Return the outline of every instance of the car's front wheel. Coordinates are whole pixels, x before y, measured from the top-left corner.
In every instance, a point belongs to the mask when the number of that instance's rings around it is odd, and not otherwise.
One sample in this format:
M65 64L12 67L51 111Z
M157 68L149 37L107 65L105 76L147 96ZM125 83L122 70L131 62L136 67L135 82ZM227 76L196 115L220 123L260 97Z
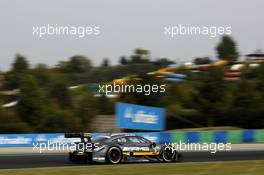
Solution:
M175 159L177 156L177 152L175 150L169 149L163 149L160 156L161 156L162 160L165 162L171 162L175 161Z
M123 155L121 149L115 146L110 148L109 149L107 153L107 157L106 157L108 162L114 164L120 163L122 160Z

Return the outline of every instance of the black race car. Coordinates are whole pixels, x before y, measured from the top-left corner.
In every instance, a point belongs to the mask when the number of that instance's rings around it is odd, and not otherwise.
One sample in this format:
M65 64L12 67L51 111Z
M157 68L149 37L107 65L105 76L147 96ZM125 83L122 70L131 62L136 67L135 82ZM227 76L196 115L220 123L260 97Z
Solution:
M91 134L87 133L65 133L65 138L81 138L81 142L75 142L75 150L70 152L69 153L69 160L72 162L76 162L83 161L87 163L98 162L106 162L110 163L115 164L123 162L144 161L154 161L171 162L178 161L182 160L182 155L178 152L168 145L158 145L143 137L134 135L129 135L123 134L104 136L98 137L95 139L91 139Z

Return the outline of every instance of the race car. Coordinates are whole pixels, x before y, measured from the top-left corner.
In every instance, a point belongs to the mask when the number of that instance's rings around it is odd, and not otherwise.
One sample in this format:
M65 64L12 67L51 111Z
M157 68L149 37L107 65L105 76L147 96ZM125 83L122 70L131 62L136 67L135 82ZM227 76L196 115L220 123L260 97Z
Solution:
M145 161L156 161L167 162L182 161L182 155L171 147L165 144L163 145L158 145L143 137L136 135L119 134L115 134L104 136L98 137L94 139L91 138L91 134L87 133L65 133L65 138L81 138L81 142L75 142L76 149L70 152L69 153L69 160L72 162L78 162L82 161L87 163L98 162L104 162L113 164L117 164L122 162Z

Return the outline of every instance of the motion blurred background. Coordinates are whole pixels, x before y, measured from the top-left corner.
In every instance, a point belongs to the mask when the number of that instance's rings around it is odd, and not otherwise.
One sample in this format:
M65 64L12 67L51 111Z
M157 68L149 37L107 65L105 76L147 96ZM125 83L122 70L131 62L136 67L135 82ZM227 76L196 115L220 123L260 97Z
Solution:
M263 30L263 2L217 1L202 0L198 2L184 1L161 1L157 2L149 1L132 1L128 3L118 0L107 2L99 0L83 2L77 1L44 1L39 4L34 1L2 1L0 7L0 18L3 23L1 30L0 101L0 133L49 133L77 131L104 132L135 131L133 129L119 128L116 124L116 104L118 102L164 108L165 112L165 125L163 130L172 130L185 128L210 129L259 129L264 128L264 77ZM32 35L32 27L46 24L71 25L99 25L102 32L100 36L78 39L68 36L51 36L44 38L38 38ZM164 37L163 31L165 25L188 24L198 26L232 26L232 35L212 37L206 36L180 36L173 39ZM141 93L117 93L107 96L98 92L98 84L107 84L122 81L126 84L166 84L166 93L152 93L148 96ZM228 63L218 66L214 65L220 60ZM166 72L168 67L174 68L171 72ZM185 68L176 69L181 65Z
M31 65L25 56L18 54L9 71L1 72L1 100L0 117L1 121L0 128L1 133L59 132L80 131L114 132L121 131L116 125L115 110L116 103L120 102L164 108L166 112L165 118L166 122L165 130L185 128L196 128L222 126L232 126L228 129L244 128L249 129L258 129L264 127L264 120L263 116L264 108L264 76L263 53L250 54L244 62L239 62L239 56L235 42L228 36L224 36L215 48L220 60L227 60L228 64L210 67L213 63L212 58L194 58L192 65L200 69L198 73L187 68L177 71L175 75L185 75L184 81L169 81L159 76L151 75L147 73L163 69L170 65L177 67L172 60L167 58L151 59L151 51L144 49L135 49L131 56L121 57L119 65L111 65L109 59L104 59L100 66L93 66L89 58L77 55L70 58L66 61L61 61L55 66L49 67L45 64ZM99 84L108 84L121 81L125 84L138 84L142 85L151 84L166 84L166 91L162 93L152 93L148 95L137 92L115 93L108 96L99 92Z
M0 175L9 174L35 174L102 174L196 174L256 174L263 175L264 112L264 36L263 11L264 1L219 0L165 0L161 1L145 0L126 1L122 0L67 0L24 1L18 0L0 0L0 7L0 157ZM209 151L183 150L184 163L160 163L124 164L117 166L96 164L85 166L74 166L68 160L68 150L48 150L41 153L35 150L36 145L64 143L69 144L77 141L64 138L64 132L92 132L92 138L119 133L127 133L142 136L157 144L176 143L197 144L202 143L215 145L232 144L232 150L224 150L213 154ZM101 34L82 37L71 35L34 35L34 27L49 26L85 27L90 26L99 28ZM179 26L218 28L230 29L229 33L215 35L191 34L170 36L165 34L165 28ZM165 87L165 92L154 90L149 94L143 91L106 93L99 90L102 85L117 85Z

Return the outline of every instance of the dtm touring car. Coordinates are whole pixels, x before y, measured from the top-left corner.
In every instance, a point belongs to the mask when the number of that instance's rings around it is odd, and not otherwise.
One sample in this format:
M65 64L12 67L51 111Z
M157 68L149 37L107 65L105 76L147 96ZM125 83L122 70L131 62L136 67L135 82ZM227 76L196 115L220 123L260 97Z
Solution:
M69 152L69 160L72 162L81 162L90 163L97 162L110 163L115 164L123 162L146 161L156 161L167 162L182 161L182 154L178 152L163 144L159 145L143 137L135 135L120 134L116 135L103 136L92 139L90 133L65 133L65 138L79 138L82 140L79 142L75 142L75 149L76 150Z

